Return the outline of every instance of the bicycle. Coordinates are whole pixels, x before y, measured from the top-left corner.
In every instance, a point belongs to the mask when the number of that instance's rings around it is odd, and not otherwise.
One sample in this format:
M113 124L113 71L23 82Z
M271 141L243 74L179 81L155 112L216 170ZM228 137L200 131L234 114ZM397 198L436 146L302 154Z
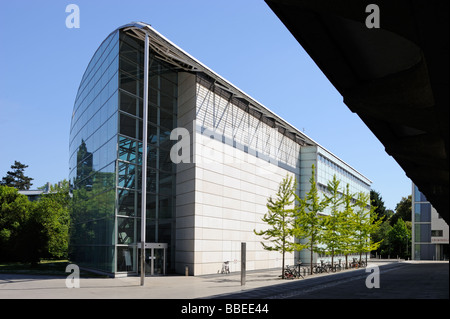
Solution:
M219 272L222 274L228 274L230 273L229 266L229 261L224 261L226 262L223 262L221 271Z
M298 267L292 266L287 265L285 269L284 276L287 279L301 278L299 277L305 278L301 275L300 271L299 266Z
M327 266L324 266L321 262L320 266L319 264L316 264L313 268L313 272L317 274L317 273L321 273L328 272Z
M353 257L353 261L349 263L349 267L351 268L355 268L359 265L358 264L355 257L354 259Z
M337 263L333 266L333 270L334 272L341 271L343 267L341 264L342 263Z
M293 279L295 277L294 274L293 269L292 269L287 265L285 269L284 270L284 279Z
M329 262L327 262L324 267L326 267L324 268L328 271L326 272L333 272L334 270L334 266Z

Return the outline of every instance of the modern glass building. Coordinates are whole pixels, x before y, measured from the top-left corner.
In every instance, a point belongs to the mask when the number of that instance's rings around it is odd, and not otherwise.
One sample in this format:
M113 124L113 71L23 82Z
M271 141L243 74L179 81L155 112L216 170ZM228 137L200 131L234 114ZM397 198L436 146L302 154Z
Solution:
M421 192L415 184L413 184L412 189L412 260L448 260L449 256L448 246L449 242L449 227L436 210Z
M371 181L274 113L172 43L146 23L131 23L117 29L106 38L95 53L82 78L73 109L70 137L70 179L74 201L70 246L71 260L80 266L115 276L140 273L140 248L144 243L145 273L153 275L175 272L184 274L186 265L192 275L217 273L224 261L229 261L231 270L239 270L240 242L247 242L247 270L280 267L280 253L264 251L253 230L265 227L261 219L266 212L266 199L276 193L280 181L289 174L300 180L298 193L306 193L313 163L317 169L318 184L322 191L335 173L344 185L349 183L352 191L370 192ZM292 264L298 256L290 255L287 262ZM140 218L145 213L145 224Z
M143 66L144 54L142 41L126 34L122 29L118 29L107 37L93 57L82 79L76 99L72 119L70 139L70 179L72 184L75 207L71 246L73 259L87 267L110 273L136 271L136 263L132 262L137 256L136 242L140 241L140 223L142 142L143 126ZM169 157L171 142L169 136L176 122L177 92L177 73L172 65L155 58L153 51L150 58L149 80L151 93L149 98L148 149L147 225L146 243L165 243L153 253L164 258L170 266L174 251L170 249L174 234L174 169ZM161 272L158 258L154 266L154 273Z

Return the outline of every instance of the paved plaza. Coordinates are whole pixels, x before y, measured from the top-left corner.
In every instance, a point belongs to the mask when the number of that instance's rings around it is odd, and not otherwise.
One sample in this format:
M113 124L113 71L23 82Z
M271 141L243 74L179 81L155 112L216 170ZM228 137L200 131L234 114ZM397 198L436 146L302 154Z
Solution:
M368 266L378 265L380 270L380 288L374 288L370 289L366 287L366 278L370 275L365 269L347 270L331 274L321 274L308 276L304 279L284 280L279 278L280 270L255 271L247 271L245 286L241 285L240 273L220 274L193 277L189 276L170 276L146 277L144 286L140 286L140 277L110 278L80 278L80 288L66 288L66 277L59 277L0 274L0 299L194 299L198 298L211 299L262 299L271 298L282 299L299 298L303 299L312 298L317 299L352 298L448 298L448 262L423 262L371 261Z

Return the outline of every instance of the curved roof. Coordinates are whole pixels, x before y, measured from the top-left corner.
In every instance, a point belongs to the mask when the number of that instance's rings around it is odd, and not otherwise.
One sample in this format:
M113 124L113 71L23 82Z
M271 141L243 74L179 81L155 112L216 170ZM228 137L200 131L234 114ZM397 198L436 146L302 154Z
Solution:
M119 27L108 35L96 51L89 63L83 76L78 89L72 116L72 121L76 111L75 109L82 85L95 58L100 49L113 35L119 31L125 31L128 35L144 41L146 32L149 36L149 44L153 51L157 53L158 58L179 68L187 72L202 73L211 79L215 86L230 93L235 98L242 102L252 111L251 113L261 119L266 118L281 133L303 146L317 146L325 150L335 158L339 158L308 136L269 109L246 93L193 57L166 38L147 23L139 22L132 22ZM373 183L369 179L345 162L340 159L338 159L364 178L370 183Z
M235 97L246 103L250 109L254 110L259 115L267 118L274 123L278 130L293 139L301 145L317 146L326 149L318 143L269 109L246 93L193 57L166 38L148 24L141 22L133 22L122 26L115 31L122 30L135 37L144 41L145 39L145 33L148 33L150 40L149 42L152 49L159 54L163 60L184 70L190 72L199 72L207 75L214 81L214 85L230 93ZM348 164L343 162L349 167L366 179L369 183L373 182ZM337 158L338 157L327 150L327 152Z

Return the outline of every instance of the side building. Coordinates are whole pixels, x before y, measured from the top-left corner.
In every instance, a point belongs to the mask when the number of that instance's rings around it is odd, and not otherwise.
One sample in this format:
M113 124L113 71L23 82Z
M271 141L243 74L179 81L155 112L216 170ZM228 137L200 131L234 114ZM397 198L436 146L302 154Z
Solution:
M412 260L449 260L449 226L436 210L421 192L414 183L412 186Z
M312 164L316 166L319 189L323 190L335 173L344 185L349 184L352 191L370 192L371 181L277 115L179 48L146 23L131 23L117 29L106 38L92 58L82 78L73 109L70 137L70 180L74 200L70 248L71 260L82 267L116 276L140 273L142 170L146 169L145 268L146 274L184 273L187 266L191 275L216 274L227 261L232 272L240 270L240 242L247 242L247 270L281 267L281 254L262 249L261 238L253 232L268 227L261 220L266 212L267 198L277 192L280 181L289 174L299 181L298 194L308 192ZM147 138L147 161L142 161L144 133L143 126L144 105L148 105ZM289 254L286 264L293 264L299 256ZM148 85L148 100L144 101L143 89ZM150 68L144 73L146 57Z

